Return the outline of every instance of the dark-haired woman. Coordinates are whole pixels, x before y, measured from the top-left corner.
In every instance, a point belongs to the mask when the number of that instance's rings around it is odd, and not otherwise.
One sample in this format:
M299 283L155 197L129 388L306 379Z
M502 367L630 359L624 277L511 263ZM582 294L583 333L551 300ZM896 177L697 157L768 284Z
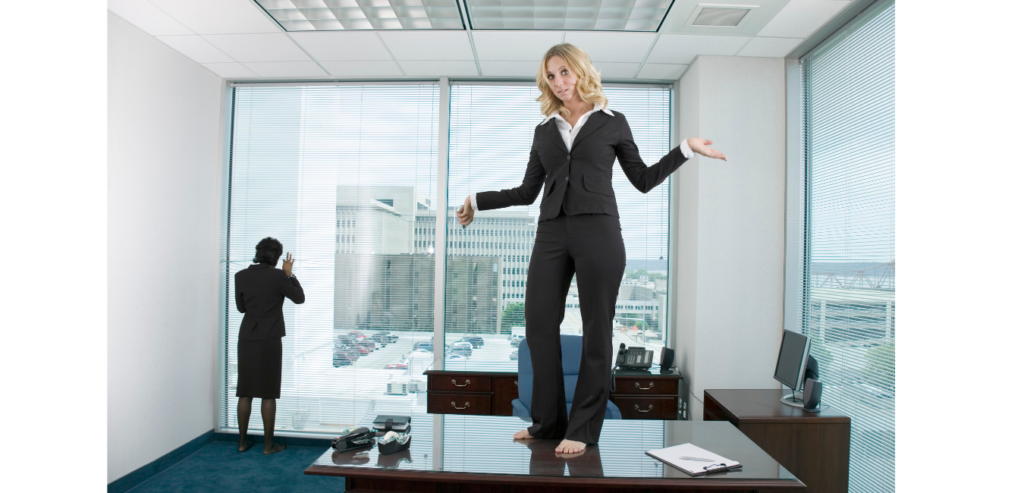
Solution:
M264 427L264 454L273 454L284 449L285 445L272 443L276 411L276 401L280 396L282 364L282 338L286 334L282 307L286 297L296 304L304 303L304 292L292 269L294 260L288 252L282 270L275 268L284 248L278 240L268 237L258 243L252 265L236 273L235 279L236 308L244 314L238 337L238 380L236 394L238 398L239 452L244 452L252 446L253 442L246 439L253 397L262 399L261 411Z

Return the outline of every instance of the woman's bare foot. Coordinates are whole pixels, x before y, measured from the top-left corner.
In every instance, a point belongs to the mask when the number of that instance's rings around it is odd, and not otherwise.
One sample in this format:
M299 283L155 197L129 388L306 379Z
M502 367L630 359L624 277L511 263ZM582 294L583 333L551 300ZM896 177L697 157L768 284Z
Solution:
M254 441L250 440L246 440L244 443L242 442L239 443L239 447L238 451L240 452L244 452L246 451L254 445Z
M584 453L588 450L585 448L579 452L575 453L555 453L556 457L560 458L569 459L584 455Z
M581 452L586 448L586 444L581 442L564 439L555 450L556 454L557 453L573 454Z
M516 432L513 436L514 439L533 439L534 437L530 435L527 429L526 429Z
M286 447L285 445L277 443L274 443L271 449L270 450L264 449L264 455L268 455L276 453L281 451L285 449Z

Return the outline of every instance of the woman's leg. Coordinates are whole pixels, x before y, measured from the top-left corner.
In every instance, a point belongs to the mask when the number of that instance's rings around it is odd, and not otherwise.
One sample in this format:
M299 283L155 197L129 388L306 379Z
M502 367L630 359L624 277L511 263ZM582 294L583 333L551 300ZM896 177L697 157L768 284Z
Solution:
M566 248L565 227L565 216L540 222L529 265L525 306L526 328L526 343L529 347L533 372L533 386L531 398L531 416L534 422L525 432L516 433L515 438L560 438L564 436L567 422L564 380L561 363L560 331L559 327L564 316L565 300L574 272L574 266Z
M239 397L237 408L237 412L239 427L239 452L243 452L249 449L254 443L253 441L247 439L247 431L251 413L252 397Z
M580 296L581 315L583 320L583 351L580 370L566 432L566 440L583 444L594 444L598 442L609 397L610 372L612 361L612 323L615 311L615 305L625 266L625 250L618 218L606 215L581 215L569 217L569 249L576 267L577 285ZM575 444L569 451L583 448Z
M261 411L264 427L264 454L272 454L285 449L284 444L274 444L273 440L276 412L276 399L262 398Z

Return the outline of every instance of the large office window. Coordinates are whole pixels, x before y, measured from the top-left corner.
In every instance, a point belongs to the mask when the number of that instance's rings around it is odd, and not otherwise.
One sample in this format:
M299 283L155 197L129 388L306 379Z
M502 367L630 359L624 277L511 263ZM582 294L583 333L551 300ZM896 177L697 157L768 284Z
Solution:
M456 223L453 212L471 193L515 187L522 182L536 125L543 121L536 98L541 94L535 85L490 85L456 84L451 87L447 265L445 303L445 368L455 370L517 370L517 351L513 334L523 331L525 295L529 264L539 216L540 198L532 205L476 213L475 222L465 229ZM656 350L664 345L667 301L669 188L667 181L646 195L635 189L616 163L613 178L627 255L627 265L615 309L614 344L644 345ZM670 150L671 89L667 87L605 87L610 109L626 114L643 160L652 165ZM565 301L565 316L560 327L563 333L580 334L583 327L575 278ZM455 348L455 343L466 337L482 338L483 346Z
M811 354L819 361L824 388L823 401L852 417L850 491L865 492L894 491L895 461L895 176L895 3L889 0L878 5L802 62L806 203L802 316L802 329L812 340Z
M439 90L438 84L277 87L235 87L226 267L227 288L224 297L226 314L224 382L220 416L221 428L236 428L237 336L242 314L235 310L233 274L250 266L256 244L262 237L275 236L297 260L293 269L306 291L306 303L296 306L286 301L282 394L278 404L276 428L288 431L333 433L378 412L425 412L422 369L405 358L416 342L428 343L433 336L434 260L427 245L433 241L432 219L436 211L437 145ZM258 410L252 413L250 429L263 428Z

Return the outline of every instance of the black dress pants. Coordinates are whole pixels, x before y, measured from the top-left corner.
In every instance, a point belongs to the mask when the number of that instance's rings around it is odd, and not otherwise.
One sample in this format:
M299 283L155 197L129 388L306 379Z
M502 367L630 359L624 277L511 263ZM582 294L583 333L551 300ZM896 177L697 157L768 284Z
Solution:
M539 223L529 267L525 303L526 333L534 376L531 407L533 423L527 431L536 438L563 438L590 444L598 442L607 406L612 358L612 326L616 301L626 262L625 250L618 217L601 214L563 215ZM559 328L564 316L566 298L574 273L576 277L583 327L583 351L571 411L567 417Z

